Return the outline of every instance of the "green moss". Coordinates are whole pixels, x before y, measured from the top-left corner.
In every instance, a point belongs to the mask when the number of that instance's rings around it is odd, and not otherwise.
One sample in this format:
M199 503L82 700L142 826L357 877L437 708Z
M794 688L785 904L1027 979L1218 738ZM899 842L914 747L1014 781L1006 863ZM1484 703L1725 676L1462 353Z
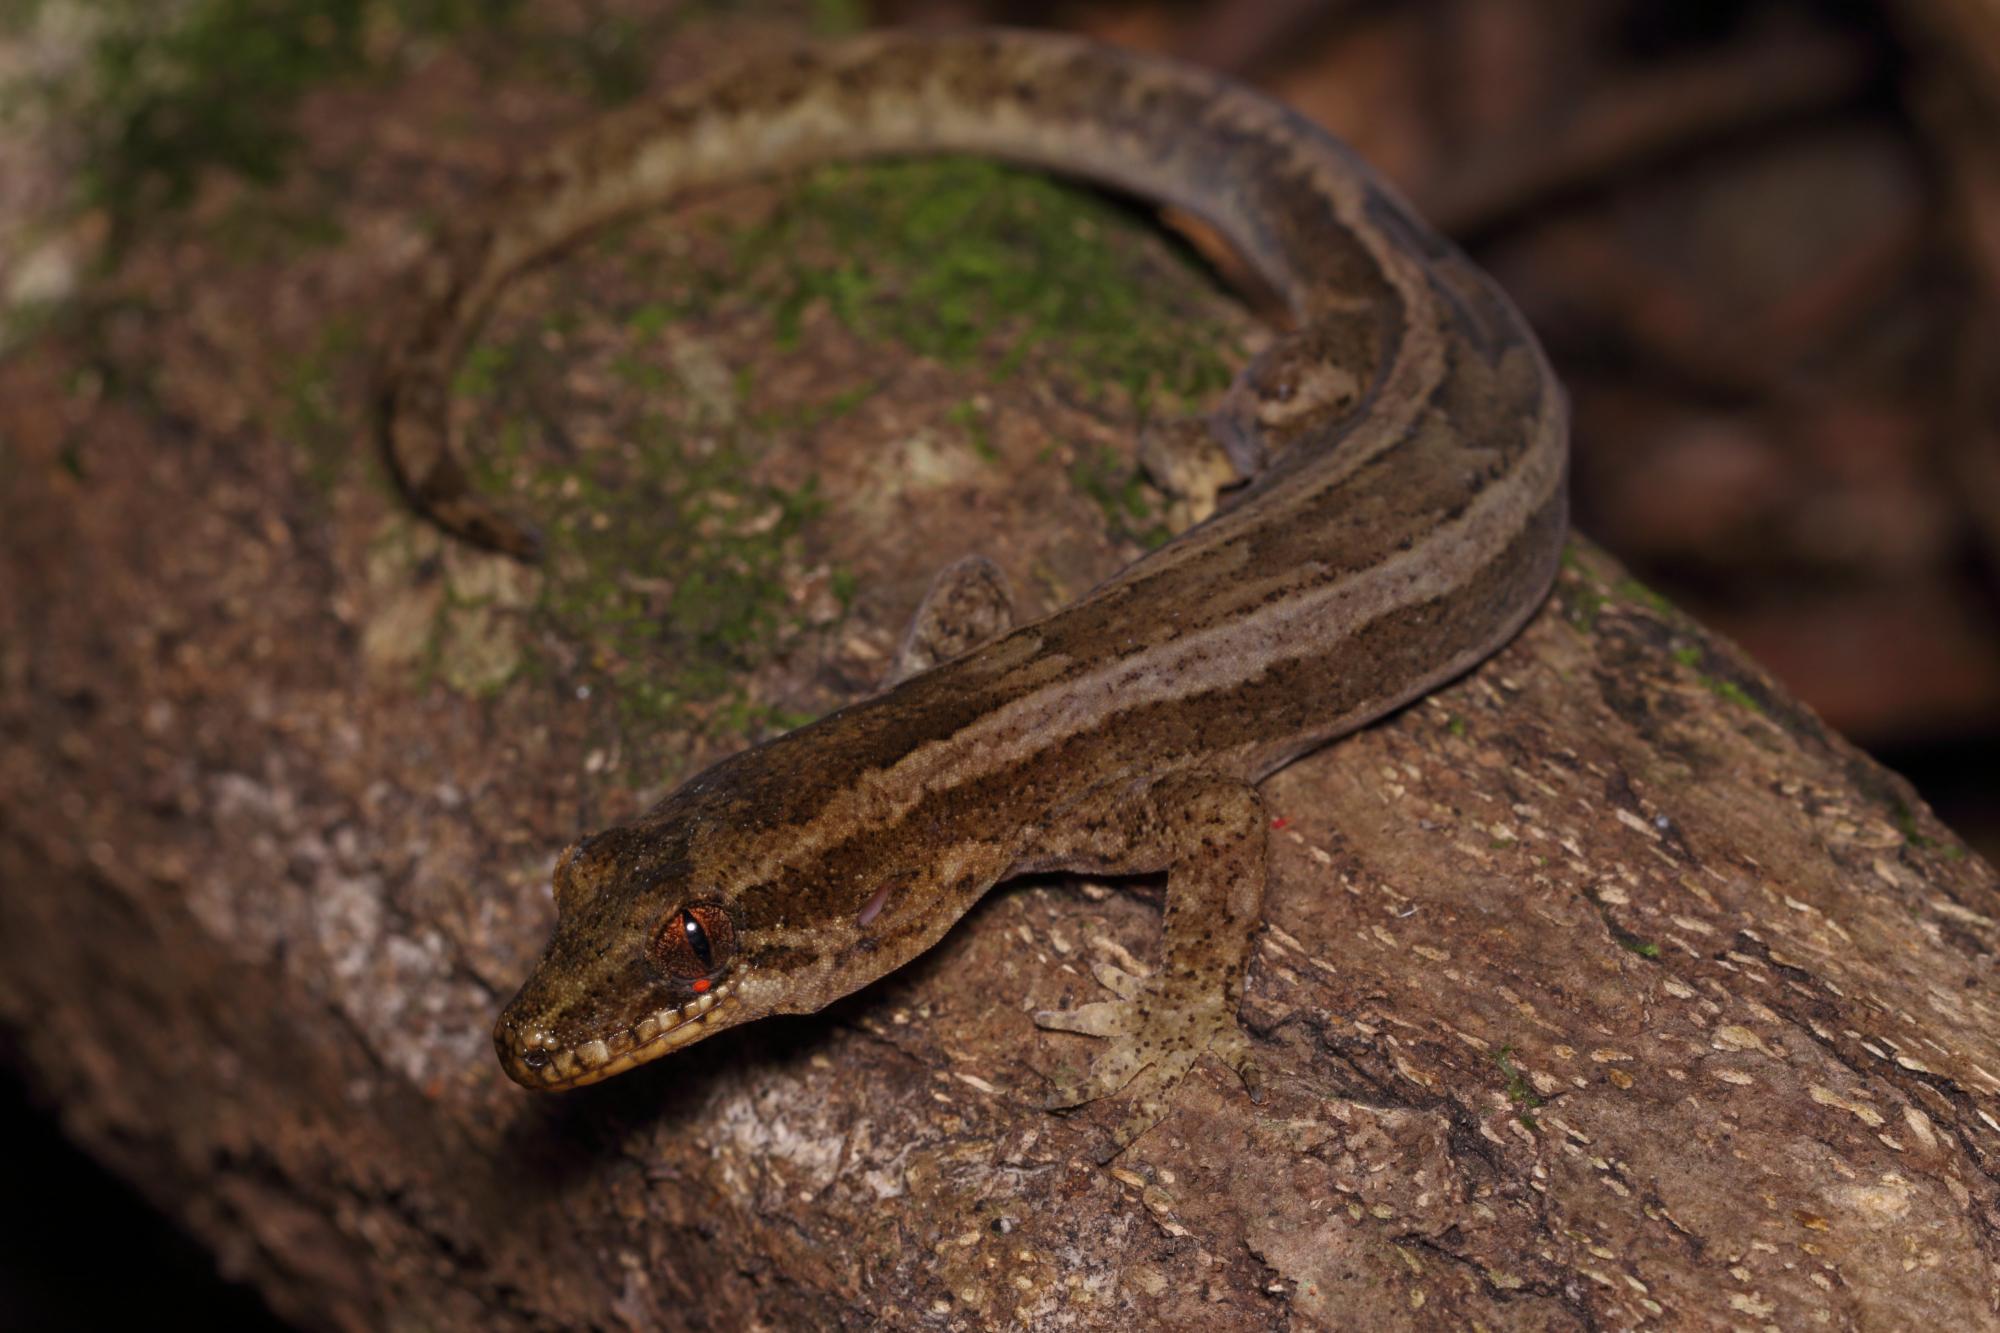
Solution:
M1452 715L1447 719L1446 728L1451 735L1458 738L1464 738L1468 733L1468 729L1464 720L1456 715Z
M1130 222L1098 196L992 163L950 158L813 172L771 219L736 238L738 266L751 272L757 297L773 310L780 345L795 344L809 312L822 311L866 339L892 341L952 366L981 361L1001 380L1028 367L1093 400L1119 399L1144 412L1169 412L1206 399L1227 385L1239 350L1221 328L1203 317L1175 317L1159 307L1156 282L1128 242ZM1091 453L1076 461L1071 480L1101 506L1114 529L1150 546L1167 535L1128 459ZM970 406L952 415L984 458L993 455Z
M1070 394L1114 408L1176 406L1224 387L1237 349L1214 322L1160 311L1157 273L1121 239L1131 224L1097 197L982 162L951 160L813 172L765 222L717 236L733 263L662 263L630 232L611 231L592 248L597 259L628 264L641 296L615 319L627 341L604 354L613 377L634 391L614 397L663 404L663 414L606 421L616 445L579 448L544 417L564 391L538 382L553 314L526 332L491 334L466 356L454 384L490 421L473 453L479 486L543 526L546 554L521 652L521 673L614 699L619 715L653 730L745 734L805 719L755 702L744 682L811 630L790 593L805 562L804 534L822 506L814 486L780 487L746 480L766 441L853 411L876 388L874 379L846 386L813 404L755 411L750 368L699 373L698 322L726 302L770 311L777 342L796 342L807 318L832 318L861 338L1004 377L1019 372L1059 379ZM1151 493L1117 452L1089 450L1070 468L1071 481L1101 507L1112 530L1147 544L1166 539ZM981 458L997 458L983 406L969 398L947 414ZM832 601L848 608L858 593L852 572L831 570ZM654 345L685 321L696 344ZM731 401L698 412L697 392Z
M492 396L504 372L515 366L517 355L514 350L488 344L472 346L463 356L453 376L452 390L455 395L467 398L486 398Z
M626 328L635 336L649 339L658 335L679 318L682 313L663 301L652 300L641 304L626 320ZM747 390L747 381L739 384L739 389Z
M1908 846L1914 849L1932 851L1947 860L1959 860L1966 856L1966 850L1961 845L1939 842L1918 831L1915 811L1899 797L1894 800L1892 808L1892 820Z
M1750 711L1762 714L1765 710L1758 700L1734 681L1697 670L1697 679L1701 685L1719 698ZM1704 663L1706 654L1699 645L1683 645L1672 650L1672 657L1680 665L1692 668Z
M31 342L59 324L63 312L64 302L57 300L35 300L18 302L0 311L0 356Z
M853 571L845 568L835 568L831 575L831 589L836 599L844 611L851 609L858 592L858 580Z
M621 384L647 394L659 393L667 390L671 382L667 368L653 361L628 353L614 358L611 367L613 374Z
M349 404L339 389L342 374L364 350L360 327L351 319L339 318L325 326L312 349L287 368L280 390L282 404L280 426L300 454L302 473L313 494L323 500L330 496L354 453L352 446L354 431Z
M1494 1058L1506 1081L1505 1090L1509 1099L1517 1108L1517 1118L1527 1129L1536 1130L1540 1127L1531 1112L1544 1104L1544 1099L1536 1093L1531 1083L1512 1063L1513 1046L1507 1044L1497 1051Z
M793 337L805 311L818 305L864 336L892 339L951 365L998 353L994 363L1004 377L1035 358L1038 372L1053 370L1093 393L1116 387L1144 411L1163 396L1198 400L1225 387L1231 375L1231 340L1205 321L1164 318L1154 286L1128 240L1130 225L1106 200L1045 178L980 160L946 159L814 171L773 218L739 237L739 257L746 266L767 271L762 293L779 314L781 336ZM830 262L766 263L776 257L817 255Z
M1620 928L1614 918L1608 904L1595 890L1586 889L1585 896L1599 915L1607 932L1619 947L1650 960L1658 959L1662 952L1659 946Z
M1143 412L1174 412L1223 390L1241 350L1213 320L1160 311L1158 284L1127 242L1130 221L1103 198L1037 176L968 157L935 160L815 171L769 221L735 236L737 265L752 273L752 291L773 312L779 344L795 345L808 315L818 309L866 339L888 340L951 365L981 361L1001 379L1029 365L1092 400L1119 400ZM1097 503L1114 535L1155 547L1170 536L1152 493L1124 455L1089 449L1070 466L1071 483ZM968 401L949 416L982 458L999 458L980 411Z
M964 433L972 449L982 460L990 463L999 461L1000 455L993 441L984 413L976 402L967 400L954 405L947 418Z
M606 421L613 441L581 450L548 411L560 400L564 361L546 356L548 338L580 326L579 316L559 309L528 325L495 332L469 350L454 376L454 391L472 402L480 415L469 457L477 486L541 527L544 549L539 576L522 599L503 581L489 593L456 592L440 610L441 640L467 648L468 628L510 650L505 658L447 651L446 660L471 659L474 670L438 673L456 687L478 695L517 679L560 683L565 691L610 702L621 722L660 740L693 732L744 739L802 719L754 700L744 682L804 629L790 593L801 562L801 533L822 508L814 483L789 488L756 482L750 477L770 422L748 420L739 407L751 380L724 372L714 382L660 353L658 336L689 312L688 293L674 290L642 304L609 326L627 340L606 353L606 364L630 403L665 403L677 416L654 410ZM791 424L850 408L864 389L788 415Z
M1071 483L1099 507L1112 534L1123 540L1131 540L1150 550L1164 544L1171 535L1154 506L1151 490L1120 454L1105 447L1084 452L1070 468Z
M1559 587L1558 595L1562 601L1564 621L1584 634L1592 633L1603 609L1608 603L1608 598L1591 583L1581 581Z
M787 592L803 528L823 507L812 481L792 489L749 480L752 442L735 433L695 441L658 415L644 418L613 479L559 461L529 466L517 482L528 511L545 517L545 576L532 617L544 633L531 640L585 646L589 655L576 674L613 695L627 719L739 735L753 734L776 716L748 699L741 680L799 629ZM556 670L556 658L531 645L529 671Z
M1566 542L1559 559L1561 569L1574 577L1558 581L1554 593L1562 607L1564 621L1585 635L1594 632L1599 616L1610 600L1584 557L1581 549L1574 541Z
M829 420L848 415L876 391L875 383L864 383L849 387L836 393L820 407L820 420Z
M1628 577L1619 581L1614 587L1617 595L1629 601L1636 602L1659 614L1665 615L1672 611L1671 604L1666 598L1639 581Z
M261 185L276 182L297 139L290 116L300 97L312 87L369 69L375 51L396 46L379 40L382 30L434 35L503 21L519 0L196 0L177 6L150 0L97 0L94 14L100 25L87 64L59 84L39 91L84 131L86 140L80 184L85 204L103 208L114 224L114 244L127 240L143 217L187 203L204 172L219 168Z
M871 381L849 386L819 401L759 410L749 423L758 431L779 434L802 433L824 423L847 415L854 411L876 391L877 384ZM741 373L735 379L739 399L746 397L750 378L747 373Z
M1756 699L1733 681L1704 675L1701 679L1703 685L1719 697L1737 706L1759 713L1763 712L1762 707Z
M1669 615L1673 607L1667 599L1636 579L1626 576L1607 587L1581 547L1573 541L1565 545L1560 557L1560 568L1577 577L1565 593L1567 617L1571 624L1587 633L1593 630L1599 615L1614 597L1643 606L1659 615Z

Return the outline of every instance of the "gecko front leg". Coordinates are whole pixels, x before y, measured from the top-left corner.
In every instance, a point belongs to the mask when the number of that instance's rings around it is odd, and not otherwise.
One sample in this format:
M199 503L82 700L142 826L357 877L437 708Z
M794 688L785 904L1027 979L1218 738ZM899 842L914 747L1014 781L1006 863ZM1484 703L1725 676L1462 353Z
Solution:
M1125 1093L1131 1108L1116 1130L1109 1158L1166 1115L1166 1096L1204 1052L1212 1052L1239 1071L1254 1098L1260 1098L1260 1083L1238 1015L1254 931L1259 923L1266 879L1267 816L1257 789L1233 777L1189 770L1136 789L1125 785L1088 800L1042 839L1048 854L1037 866L1113 874L1168 873L1162 964L1150 975L1137 978L1104 964L1095 969L1099 980L1119 998L1034 1015L1041 1027L1105 1038L1108 1043L1083 1075L1060 1079L1046 1103L1053 1110Z

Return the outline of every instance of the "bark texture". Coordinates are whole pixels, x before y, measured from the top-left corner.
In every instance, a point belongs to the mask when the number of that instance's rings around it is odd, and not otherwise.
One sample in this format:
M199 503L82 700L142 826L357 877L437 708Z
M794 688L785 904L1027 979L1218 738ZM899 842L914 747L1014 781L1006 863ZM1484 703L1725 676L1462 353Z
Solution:
M1208 1064L1181 1086L1173 1115L1108 1167L1093 1162L1100 1118L1040 1112L1048 1074L1086 1045L1033 1027L1030 1012L1092 999L1091 960L1157 957L1157 907L1142 894L1055 880L1003 887L918 964L820 1015L752 1026L577 1095L533 1097L500 1077L486 1032L551 924L547 870L567 839L640 809L673 778L757 732L869 689L932 570L974 549L995 557L1034 610L1072 596L1131 556L1144 502L1098 471L1100 446L1129 447L1142 413L1126 389L1078 389L1044 349L914 350L845 308L839 284L801 289L686 220L654 220L515 291L467 410L533 437L496 475L528 509L563 498L533 462L588 479L547 572L440 546L370 480L361 410L367 352L416 232L412 206L465 207L464 182L409 187L392 152L320 144L341 166L343 241L262 252L216 239L231 196L136 252L84 321L50 332L0 365L7 439L0 558L0 1023L27 1079L61 1106L67 1131L187 1224L301 1325L451 1327L1974 1327L2000 1321L2000 891L1911 791L1579 538L1554 598L1515 644L1464 681L1272 779L1274 876L1244 1008L1272 1078L1262 1107ZM743 628L664 573L619 575L662 555L591 545L648 529L618 507L638 496L729 559L707 575L731 606L769 596L725 683L683 677L679 656ZM1135 223L1090 213L1134 266L1106 279L1144 290L1139 327L1202 327L1220 348L1256 342L1250 323ZM643 473L653 411L678 459L744 461L764 489L700 512L685 507L706 476ZM743 263L744 290L676 295L656 318L636 295L631 256L683 272ZM787 225L783 192L742 191L704 215Z

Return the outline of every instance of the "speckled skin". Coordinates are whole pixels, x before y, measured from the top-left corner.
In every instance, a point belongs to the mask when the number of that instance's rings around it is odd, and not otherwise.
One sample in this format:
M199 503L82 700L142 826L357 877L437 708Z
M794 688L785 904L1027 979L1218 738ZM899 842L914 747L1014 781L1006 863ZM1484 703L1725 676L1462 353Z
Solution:
M1168 873L1164 965L1145 979L1099 970L1115 998L1040 1021L1107 1040L1090 1073L1053 1091L1051 1104L1073 1104L1127 1090L1134 1106L1121 1140L1158 1116L1161 1097L1205 1049L1246 1067L1236 1011L1263 890L1265 817L1253 784L1275 768L1460 674L1508 639L1546 594L1565 528L1566 409L1533 335L1489 281L1419 221L1338 141L1263 96L1203 72L1052 35L983 32L955 35L879 34L777 58L619 116L530 171L490 221L445 244L421 275L424 309L388 362L383 401L386 451L412 500L461 536L523 554L533 539L471 496L445 423L450 368L501 282L597 224L722 181L835 159L960 150L1037 164L1180 206L1215 223L1288 301L1298 328L1245 370L1211 425L1247 482L1230 505L1066 609L700 774L639 820L581 840L558 866L556 935L494 1034L503 1067L526 1087L587 1083L756 1016L817 1010L928 949L996 881L1031 869ZM660 941L689 903L719 906L735 933L711 974L689 978L661 964Z

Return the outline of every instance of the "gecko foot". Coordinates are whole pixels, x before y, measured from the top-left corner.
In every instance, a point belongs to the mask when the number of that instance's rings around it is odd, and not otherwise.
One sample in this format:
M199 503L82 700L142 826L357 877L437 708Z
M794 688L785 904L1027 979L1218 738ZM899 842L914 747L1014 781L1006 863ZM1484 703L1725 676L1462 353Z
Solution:
M1141 433L1138 463L1151 481L1168 496L1168 522L1176 532L1206 519L1216 511L1222 491L1246 479L1251 470L1238 462L1226 440L1230 438L1214 418L1190 417L1151 423Z
M1108 1044L1083 1072L1059 1077L1043 1105L1048 1110L1069 1109L1122 1094L1129 1111L1113 1130L1110 1144L1098 1160L1109 1161L1167 1115L1167 1096L1204 1053L1212 1053L1236 1070L1255 1101L1262 1102L1262 1077L1234 1011L1235 1003L1210 987L1179 985L1158 973L1140 978L1101 961L1092 968L1098 982L1119 998L1084 1004L1073 1009L1037 1011L1033 1019L1042 1028L1104 1038Z

